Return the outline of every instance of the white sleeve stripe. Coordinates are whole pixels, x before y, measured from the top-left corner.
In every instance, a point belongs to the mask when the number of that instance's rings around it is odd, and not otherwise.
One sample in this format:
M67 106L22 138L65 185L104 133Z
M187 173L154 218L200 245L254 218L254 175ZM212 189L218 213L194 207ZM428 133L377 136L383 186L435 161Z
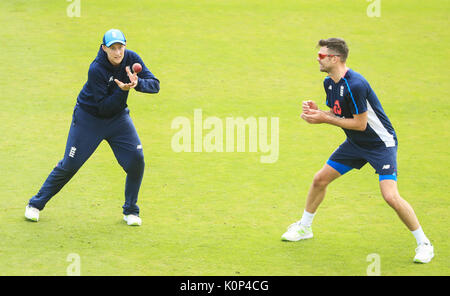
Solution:
M370 104L368 100L367 102L368 116L368 124L376 133L384 143L385 143L386 147L393 147L397 144L395 144L394 136L388 132L388 131L381 122Z

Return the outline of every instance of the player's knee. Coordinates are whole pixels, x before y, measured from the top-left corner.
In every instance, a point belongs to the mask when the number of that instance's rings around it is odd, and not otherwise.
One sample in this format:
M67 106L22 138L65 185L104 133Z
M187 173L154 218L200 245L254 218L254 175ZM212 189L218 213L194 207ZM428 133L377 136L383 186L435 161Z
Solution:
M326 176L320 172L316 173L313 179L313 186L318 188L322 188L327 186L330 182Z
M55 166L68 174L74 174L79 170L83 163L81 163L72 159L63 159Z
M139 153L136 157L136 164L139 169L143 171L145 167L145 162L143 153Z
M124 170L128 173L133 172L140 173L144 171L145 165L144 156L142 152L141 151L137 151L131 155L129 161L123 166Z
M399 194L397 192L393 191L391 192L385 192L382 194L384 199L391 207L395 209L398 208L401 198Z

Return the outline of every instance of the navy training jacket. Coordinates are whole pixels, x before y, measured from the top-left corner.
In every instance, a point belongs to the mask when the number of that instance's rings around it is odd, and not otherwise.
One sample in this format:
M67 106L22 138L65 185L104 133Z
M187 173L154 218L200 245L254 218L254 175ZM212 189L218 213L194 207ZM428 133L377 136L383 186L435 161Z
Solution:
M142 70L138 75L138 83L134 90L146 93L158 93L160 88L160 82L149 70L137 53L127 49L125 49L124 57L120 65L115 67L107 60L107 55L100 46L97 56L90 65L88 73L88 79L79 94L77 100L77 104L84 110L97 117L104 118L111 118L127 107L127 99L129 91L124 91L119 88L114 79L118 79L124 83L129 83L130 81L124 67L129 66L131 68L134 63L140 63L142 66Z

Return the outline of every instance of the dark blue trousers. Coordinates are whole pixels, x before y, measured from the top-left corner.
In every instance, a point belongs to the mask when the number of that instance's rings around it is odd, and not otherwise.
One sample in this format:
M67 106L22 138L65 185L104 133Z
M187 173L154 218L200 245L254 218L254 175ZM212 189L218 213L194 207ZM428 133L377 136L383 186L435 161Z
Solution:
M117 160L127 174L125 188L125 203L123 206L123 212L125 215L132 214L139 215L139 208L137 204L139 190L142 180L145 166L142 146L134 125L130 117L128 108L124 109L123 111L112 118L106 119L99 118L90 114L77 105L74 110L72 121L67 141L64 157L52 171L42 186L38 193L29 200L29 205L38 209L42 210L50 199L61 190L64 185L69 181L92 154L103 140L107 141L112 149Z

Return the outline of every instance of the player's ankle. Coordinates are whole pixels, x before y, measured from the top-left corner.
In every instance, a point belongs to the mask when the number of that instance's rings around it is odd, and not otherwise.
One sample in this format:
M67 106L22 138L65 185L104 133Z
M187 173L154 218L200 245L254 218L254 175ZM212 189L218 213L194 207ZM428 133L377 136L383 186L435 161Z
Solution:
M430 244L430 242L429 240L424 233L421 227L419 225L419 228L411 232L414 236L416 239L417 245L424 244Z
M303 226L307 227L311 227L315 213L309 213L308 211L304 210L302 217L300 221L300 224Z

